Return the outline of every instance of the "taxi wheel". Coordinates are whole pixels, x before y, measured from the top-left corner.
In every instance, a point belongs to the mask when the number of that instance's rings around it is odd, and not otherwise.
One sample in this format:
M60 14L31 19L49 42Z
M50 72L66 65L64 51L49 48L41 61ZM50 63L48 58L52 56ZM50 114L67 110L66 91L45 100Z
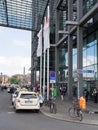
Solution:
M15 112L18 113L18 110L16 109L15 108Z
M14 108L14 109L17 114L18 111L15 106Z
M37 113L41 112L39 111L41 110L36 110Z

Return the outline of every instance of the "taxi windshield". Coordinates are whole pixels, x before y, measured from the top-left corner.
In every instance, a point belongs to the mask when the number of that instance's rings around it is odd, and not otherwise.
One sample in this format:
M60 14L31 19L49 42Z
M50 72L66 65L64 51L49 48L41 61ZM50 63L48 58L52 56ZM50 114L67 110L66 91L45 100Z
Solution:
M37 95L35 94L21 94L20 98L28 99L33 98L37 98Z

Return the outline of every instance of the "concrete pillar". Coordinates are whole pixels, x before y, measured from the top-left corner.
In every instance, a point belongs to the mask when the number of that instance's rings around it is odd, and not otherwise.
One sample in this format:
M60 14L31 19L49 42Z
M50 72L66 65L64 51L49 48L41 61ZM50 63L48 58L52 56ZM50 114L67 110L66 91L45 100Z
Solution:
M77 27L77 69L82 69L83 67L83 62L82 64L83 58L82 53L83 39L83 31L82 27L78 26ZM83 0L79 0L78 2L77 0L77 20L79 21L83 14L83 8L82 3L83 5ZM78 73L78 91L79 89L78 94L78 99L82 94L83 80L83 74Z
M81 69L82 71L83 65L82 60L83 62L82 49L83 41L82 28L78 26L77 29L77 70ZM78 90L79 88L78 99L82 94L83 80L83 74L78 73Z
M32 36L31 47L31 83L34 87L35 86L36 78L35 79L36 71L35 73L36 69L35 71L36 67L36 63L35 59L36 55L36 51L35 51L37 43L37 39L35 39L34 34L34 32L32 32Z
M72 38L69 34L68 37L68 97L71 98L73 97L72 92L73 89L72 88L73 83L72 72Z
M72 38L70 34L68 36L68 97L71 98L72 98L72 86L73 82L72 73ZM68 20L71 21L73 16L72 17L73 11L73 1L72 0L68 0ZM69 24L68 29L68 31L70 31L70 27L71 28Z
M59 31L59 12L60 11L56 10L56 17L55 30L55 44L58 42L59 38L58 29ZM59 57L58 59L59 56L58 49L59 48L55 47L55 65L56 79L56 83L58 83L58 73L59 67L58 69L59 61Z
M33 39L34 33L32 31L31 42L31 84L34 85L34 81L33 83L34 79L33 66L34 62L33 64L33 58L34 60L33 55Z

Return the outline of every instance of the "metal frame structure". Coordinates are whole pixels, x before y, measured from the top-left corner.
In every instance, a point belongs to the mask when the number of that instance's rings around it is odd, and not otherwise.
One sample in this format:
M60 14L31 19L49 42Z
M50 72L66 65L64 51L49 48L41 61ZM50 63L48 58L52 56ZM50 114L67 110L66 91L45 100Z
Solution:
M45 1L41 0L0 0L0 26L9 27L14 28L27 30L32 31L37 31L39 29L39 25L41 24L44 13L48 0L43 0Z
M57 37L60 37L58 33L56 33L56 47L58 47L66 41L67 46L68 44L67 50L68 48L68 96L72 98L72 88L73 84L72 71L73 70L72 65L73 65L72 60L73 60L72 57L73 39L72 39L74 35L76 35L77 53L77 69L82 69L83 65L82 60L82 52L83 38L83 34L84 28L89 29L87 26L88 21L97 14L98 14L98 0L78 0L59 0L58 4L57 5L58 12L57 15L58 16L57 19L59 19L59 12L62 11L62 12L66 11L66 19L64 24L66 25L66 30L60 30L58 26L59 26L59 23L57 23L58 30L56 31L58 32L62 31L60 32L68 31L68 33L67 33L60 38ZM82 84L83 78L81 74L79 74L78 77L78 99L82 94ZM58 74L58 67L56 67L56 70ZM77 16L75 17L74 18L74 13ZM56 60L58 58L56 55ZM58 64L58 59L57 62L56 64Z
M98 0L13 0L0 0L0 26L2 26L14 28L27 30L32 31L31 55L31 81L32 85L36 86L36 71L38 67L38 59L36 55L36 51L38 43L38 41L37 34L40 29L40 25L44 23L44 17L46 14L46 10L48 3L50 6L50 31L52 27L52 24L55 25L55 41L52 45L51 43L51 48L54 48L55 52L55 69L57 77L56 81L58 84L58 73L59 69L57 65L59 64L58 56L59 54L59 47L61 46L68 50L68 95L72 97L72 87L73 83L72 78L72 51L73 39L72 39L74 35L76 36L77 50L77 69L82 69L82 54L83 34L84 28L87 28L87 24L88 20L98 14ZM79 75L78 86L79 84L79 95L83 94L82 93L82 80L83 76ZM87 6L91 3L90 7Z

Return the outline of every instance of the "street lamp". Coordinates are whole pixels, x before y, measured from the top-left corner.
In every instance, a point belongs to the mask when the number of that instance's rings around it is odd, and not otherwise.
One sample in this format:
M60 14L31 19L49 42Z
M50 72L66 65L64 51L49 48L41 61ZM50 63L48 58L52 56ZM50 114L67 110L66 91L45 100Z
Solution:
M2 85L2 73L1 71L1 77L0 82Z

